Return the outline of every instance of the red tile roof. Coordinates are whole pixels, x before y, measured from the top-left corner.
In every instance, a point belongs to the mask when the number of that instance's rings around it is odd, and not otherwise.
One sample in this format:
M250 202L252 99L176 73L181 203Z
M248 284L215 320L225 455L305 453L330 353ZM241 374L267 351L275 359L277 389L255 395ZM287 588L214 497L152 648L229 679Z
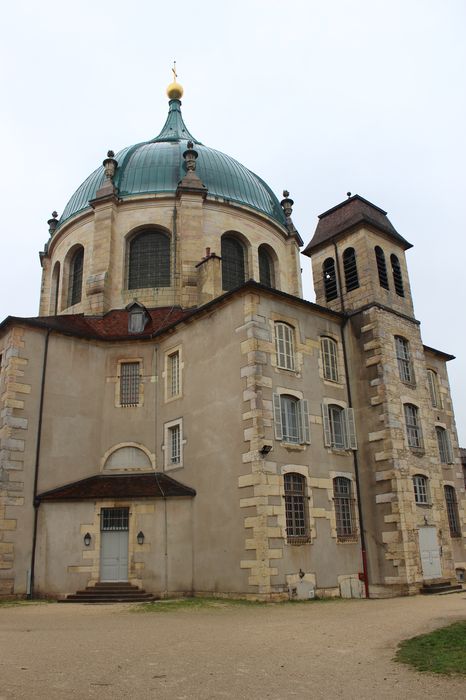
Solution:
M100 474L47 491L37 496L38 502L47 501L78 500L106 498L117 499L142 498L185 497L192 497L196 495L195 490L160 472L151 472L142 474L106 475Z
M160 307L162 308L146 309L149 319L142 333L128 333L128 312L124 309L110 311L103 316L89 316L82 314L69 314L53 316L46 316L16 319L28 324L49 329L68 334L86 337L95 339L114 340L132 339L139 338L143 339L151 337L181 320L193 314L194 309L182 309L178 307Z

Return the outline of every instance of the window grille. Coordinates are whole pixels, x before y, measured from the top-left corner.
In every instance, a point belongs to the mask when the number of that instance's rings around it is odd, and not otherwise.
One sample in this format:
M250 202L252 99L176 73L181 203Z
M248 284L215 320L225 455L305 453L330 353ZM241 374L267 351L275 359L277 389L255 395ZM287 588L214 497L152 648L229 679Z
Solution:
M222 288L226 291L230 290L244 283L245 279L245 252L242 244L236 239L230 236L223 236L221 240L222 274Z
M414 372L411 357L409 343L405 338L399 336L395 336L396 354L398 364L400 379L404 382L410 384L414 384L415 382Z
M324 288L326 301L330 301L337 298L338 296L337 282L335 268L335 263L333 258L327 258L323 264L323 272Z
M283 369L291 370L295 370L294 334L294 329L282 322L277 322L275 325L275 341L277 366Z
M336 382L338 381L337 347L337 343L332 339L324 336L321 340L321 347L323 370L323 375L325 379Z
M260 246L258 251L259 267L259 276L260 282L268 287L275 287L274 283L273 264L271 257L267 251L263 246Z
M179 424L171 426L168 430L169 441L170 459L170 464L179 464L181 461L181 428Z
M378 272L380 286L388 290L389 286L387 270L384 252L381 247L377 246L375 248L375 253Z
M413 478L413 483L415 499L415 503L421 505L429 505L428 488L428 481L426 477L422 475L415 475Z
M140 374L140 362L124 362L120 364L120 406L137 406L139 402Z
M81 246L73 256L70 264L68 296L68 305L71 306L80 302L82 295L83 260L84 258L84 250Z
M458 510L456 494L454 487L446 485L444 488L445 499L446 503L450 533L451 537L462 537Z
M345 279L346 291L348 292L355 289L359 287L359 283L356 260L356 256L354 248L351 247L346 249L343 254L343 262Z
M437 408L442 408L439 390L438 379L437 373L432 370L428 369L427 372L428 384L431 401L432 407Z
M180 375L179 352L177 351L168 355L168 374L167 381L168 393L170 398L177 396L180 392Z
M284 474L285 515L286 517L286 527L287 537L290 542L297 544L309 541L309 536L307 520L307 513L305 501L305 477L299 474L293 473Z
M350 479L343 477L336 477L333 481L334 497L337 537L339 541L353 540L355 536L354 507L354 501L352 497L352 484Z
M448 432L444 429L437 426L436 429L436 433L438 445L440 460L441 464L449 464L453 463L453 457L451 445Z
M149 288L165 287L170 286L170 241L167 235L154 231L146 231L139 234L130 241L129 250L128 289Z
M100 527L101 531L127 531L129 528L129 508L125 507L120 508L102 508L101 510Z
M405 296L401 269L399 261L397 257L393 253L390 258L391 261L393 277L395 290L397 295L403 297Z
M415 449L422 449L423 445L421 426L419 420L418 408L412 404L405 404L404 407L405 420L407 435L408 447Z

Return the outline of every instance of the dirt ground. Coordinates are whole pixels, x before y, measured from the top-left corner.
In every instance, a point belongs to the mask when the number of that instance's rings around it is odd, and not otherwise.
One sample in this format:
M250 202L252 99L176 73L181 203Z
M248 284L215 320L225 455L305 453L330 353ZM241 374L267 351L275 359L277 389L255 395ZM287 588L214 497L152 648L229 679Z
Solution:
M59 700L71 698L184 700L199 699L266 698L272 700L295 698L397 699L432 700L466 696L466 680L419 673L392 661L398 641L466 617L466 593L456 595L375 600L350 600L288 605L250 606L228 606L218 609L184 609L161 613L132 613L130 605L100 605L56 604L0 608L0 700L16 698Z

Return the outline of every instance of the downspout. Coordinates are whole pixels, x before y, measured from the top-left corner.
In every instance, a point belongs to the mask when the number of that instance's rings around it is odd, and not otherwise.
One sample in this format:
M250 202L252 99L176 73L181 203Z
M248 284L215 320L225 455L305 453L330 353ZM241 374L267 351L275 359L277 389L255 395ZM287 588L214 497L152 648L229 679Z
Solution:
M365 592L365 597L369 599L369 586L368 571L367 554L365 532L361 496L358 455L357 450L352 450L353 456L357 499L358 515L360 526L360 531L361 553L363 569L363 576ZM352 397L347 352L347 348L345 338L345 329L349 318L346 314L341 279L340 262L336 243L334 241L334 246L337 271L337 278L341 302L341 310L345 317L341 330L342 345L344 360L344 366L346 378L348 399L350 407L352 407Z
M45 380L48 352L49 337L51 332L49 327L47 331L45 339L42 371L38 422L36 448L35 461L34 483L33 488L33 498L34 516L30 573L30 580L29 591L27 595L28 599L33 599L34 595L35 569L36 548L37 542L38 517L40 502L37 497L39 470L42 429L43 408L45 389Z

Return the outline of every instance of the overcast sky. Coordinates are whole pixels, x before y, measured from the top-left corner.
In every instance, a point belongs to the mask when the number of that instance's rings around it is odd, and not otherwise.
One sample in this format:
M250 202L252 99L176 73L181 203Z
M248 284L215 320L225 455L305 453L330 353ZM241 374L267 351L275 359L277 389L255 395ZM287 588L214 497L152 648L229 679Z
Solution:
M0 263L0 316L38 314L40 271L38 252L48 238L47 219L55 208L60 214L76 188L102 161L106 153L157 135L168 113L165 91L174 57L184 89L183 116L195 138L230 155L264 178L279 196L286 187L295 201L293 220L306 244L315 230L317 215L346 198L346 192L358 193L386 210L396 229L415 246L407 254L416 314L420 321L424 343L458 356L448 365L461 443L466 446L466 406L465 241L466 7L464 0L253 0L222 3L217 0L163 2L140 0L133 4L123 0L23 1L2 4L0 39L1 92L0 175L2 245ZM306 298L314 300L308 258L302 258Z

